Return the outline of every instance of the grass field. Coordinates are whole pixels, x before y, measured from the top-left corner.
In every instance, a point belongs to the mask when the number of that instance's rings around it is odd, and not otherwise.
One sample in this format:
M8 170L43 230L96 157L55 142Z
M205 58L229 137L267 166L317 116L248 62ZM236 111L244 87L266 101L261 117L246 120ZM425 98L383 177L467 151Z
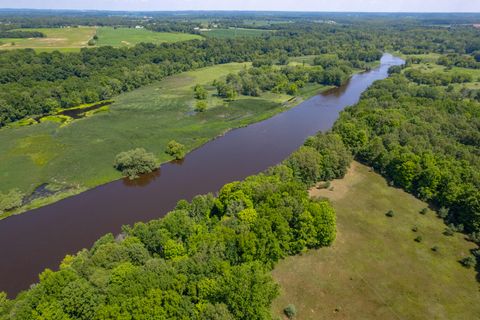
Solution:
M282 104L292 97L286 95L266 93L258 98L242 96L228 105L222 100L213 95L214 87L208 87L210 94L208 100L209 109L203 113L194 113L193 85L197 84L210 85L213 80L244 68L245 64L234 63L206 68L171 77L161 82L118 96L107 111L63 125L54 121L48 121L38 124L16 128L8 128L0 130L0 192L4 192L13 188L18 188L27 194L43 183L73 188L68 193L77 192L120 178L120 174L114 170L112 165L115 155L122 151L142 146L156 155L161 163L170 159L165 153L167 142L174 139L184 144L188 150L195 148L230 129L261 120L285 109Z
M145 42L157 44L167 42L174 42L198 39L203 39L201 36L184 33L177 33L155 32L146 29L124 28L101 27L103 28L98 28L97 33L98 38L97 45L102 46L112 46L116 47L125 46L132 46L142 42Z
M300 256L290 257L279 263L272 274L281 286L281 295L273 304L274 315L282 316L282 309L292 302L298 310L297 319L467 319L478 319L480 314L480 291L474 270L465 269L457 261L467 255L474 245L464 240L461 234L449 237L442 234L445 227L442 221L430 210L425 216L418 212L427 205L401 190L389 187L383 178L362 165L354 163L346 178L332 182L333 191L313 189L311 195L329 198L337 212L338 234L333 247L310 251ZM392 219L384 215L390 209L396 213ZM413 240L418 236L423 236L423 241L418 243ZM438 246L438 252L431 251L433 246ZM411 230L417 226L417 233Z
M144 29L101 27L97 28L93 27L79 27L77 28L50 28L28 29L42 32L47 36L43 38L9 39L0 39L0 49L13 49L32 48L38 51L48 51L59 50L64 52L77 51L81 48L86 47L93 47L88 45L89 40L96 34L99 38L96 45L99 46L112 46L116 47L127 46L132 46L141 42L146 42L158 44L165 42L175 42L196 39L204 39L200 36L191 34L179 33L171 33L155 32Z
M202 34L208 37L221 38L226 38L247 37L257 37L261 36L266 33L273 32L268 30L254 29L232 28L228 29L214 29L207 31L203 31Z
M42 51L47 51L56 49L73 50L78 50L79 48L87 46L88 42L94 35L97 29L93 27L80 27L78 28L51 28L25 29L30 30L39 31L45 34L46 38L5 39L0 39L4 44L0 46L0 49L12 49L33 48Z

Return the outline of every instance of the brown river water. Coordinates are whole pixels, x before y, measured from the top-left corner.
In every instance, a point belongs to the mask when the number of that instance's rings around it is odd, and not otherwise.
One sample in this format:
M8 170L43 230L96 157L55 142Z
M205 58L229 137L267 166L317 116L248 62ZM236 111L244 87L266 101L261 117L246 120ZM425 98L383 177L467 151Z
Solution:
M341 110L358 102L361 95L374 81L386 78L389 66L403 64L404 60L385 53L379 67L370 71L355 75L342 87L333 89L313 97L293 108L266 120L246 127L233 130L189 153L183 161L164 164L159 171L134 181L120 180L106 184L50 205L8 218L0 222L0 291L5 291L11 297L38 281L38 274L46 268L55 269L66 254L72 254L83 248L90 247L97 238L109 232L119 233L121 225L163 217L181 199L191 199L194 195L217 191L226 183L260 172L280 162L301 145L308 136L331 129Z

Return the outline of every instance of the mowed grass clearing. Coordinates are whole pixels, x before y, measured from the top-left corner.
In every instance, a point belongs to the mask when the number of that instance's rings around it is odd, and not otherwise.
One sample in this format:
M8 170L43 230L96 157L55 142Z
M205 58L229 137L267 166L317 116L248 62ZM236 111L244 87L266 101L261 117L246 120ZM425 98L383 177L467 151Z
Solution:
M298 319L478 319L480 314L480 293L475 271L461 266L458 261L469 254L474 245L464 240L460 234L450 237L443 235L445 224L430 210L425 216L418 213L426 204L398 189L389 187L383 178L359 163L354 163L344 179L332 182L333 191L312 189L312 196L328 197L337 211L338 236L332 247L309 251L301 256L290 257L279 263L272 274L281 286L281 296L273 303L274 314L283 317L282 309L292 302L298 310ZM393 210L396 216L389 218L384 214L389 210ZM423 236L423 241L418 243L413 240L418 236ZM431 251L433 246L438 246L439 252ZM411 230L417 226L417 233Z
M233 128L244 126L269 117L285 109L284 102L292 97L287 95L266 93L258 98L241 96L235 101L228 104L214 95L216 91L211 85L212 81L249 66L242 63L231 63L201 69L170 77L162 81L116 97L114 104L110 105L109 111L75 121L65 126L55 122L48 121L38 124L16 128L7 128L0 130L0 192L5 192L16 187L26 194L31 193L35 188L44 183L69 187L77 192L120 178L120 173L113 169L113 160L119 152L135 148L142 147L155 154L161 163L171 159L165 152L168 142L173 139L185 145L189 151ZM209 89L208 106L207 112L199 113L194 112L196 102L193 97L193 87L196 83L204 85ZM35 203L21 210L35 207L39 203Z
M158 44L166 42L174 42L191 40L196 39L204 39L201 36L192 34L182 33L178 33L156 32L144 29L128 28L123 28L104 27L98 28L97 33L98 38L97 45L100 46L111 46L115 47L128 46L132 46L142 42Z

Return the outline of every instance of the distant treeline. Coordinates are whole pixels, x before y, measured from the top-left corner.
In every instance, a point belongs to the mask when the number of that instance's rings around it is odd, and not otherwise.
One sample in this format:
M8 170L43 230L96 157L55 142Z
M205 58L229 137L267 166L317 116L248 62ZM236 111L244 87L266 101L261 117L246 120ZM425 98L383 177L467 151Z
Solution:
M18 31L13 30L9 31L0 31L0 38L42 38L47 36L43 33L38 31Z

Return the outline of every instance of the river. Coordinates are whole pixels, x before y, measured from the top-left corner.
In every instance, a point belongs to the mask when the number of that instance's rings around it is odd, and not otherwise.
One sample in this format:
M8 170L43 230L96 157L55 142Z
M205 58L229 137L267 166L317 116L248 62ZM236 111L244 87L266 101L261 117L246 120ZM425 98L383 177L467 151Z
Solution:
M109 232L119 233L122 225L161 217L175 206L179 199L191 199L194 195L217 191L224 184L262 171L280 162L301 145L307 137L321 131L330 130L339 114L345 107L357 103L361 95L374 81L386 78L390 66L403 64L403 60L385 53L379 67L367 72L355 75L342 87L333 89L313 97L293 108L266 120L246 127L233 130L189 153L183 161L164 164L158 172L143 177L133 182L126 180L118 180L44 207L0 221L0 291L6 291L10 296L14 296L21 290L27 289L31 284L37 282L39 273L46 268L56 268L65 255L91 246L96 239Z

